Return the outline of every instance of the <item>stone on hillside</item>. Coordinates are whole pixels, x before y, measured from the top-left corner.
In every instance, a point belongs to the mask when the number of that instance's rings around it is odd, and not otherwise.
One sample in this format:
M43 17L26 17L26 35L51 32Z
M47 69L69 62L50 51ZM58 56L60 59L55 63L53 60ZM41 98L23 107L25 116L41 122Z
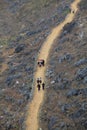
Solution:
M0 44L0 49L3 48L2 44L1 46Z
M13 78L12 77L8 77L6 80L6 84L9 86L11 83Z
M83 81L84 85L85 84L87 83L87 76L86 76Z
M21 99L17 100L17 102L18 106L22 105L24 102L24 100L22 99Z
M62 89L69 88L69 87L71 83L71 81L70 81L66 78L62 79L62 81L60 87Z
M14 74L17 70L17 68L16 67L13 67L9 68L8 74L9 73L10 74Z
M62 63L64 61L71 61L72 59L72 55L68 53L67 54L63 54L65 55L59 57L58 61L60 62L58 63Z
M71 118L74 119L82 117L85 113L86 111L80 108L80 109L70 115Z
M80 80L84 79L87 75L87 67L85 68L79 69L76 74L76 80Z
M5 100L8 102L14 102L14 98L10 96L6 95Z
M12 125L10 121L9 121L7 122L6 123L6 130L11 130L12 129Z
M21 77L21 76L20 72L19 74L9 76L8 78L7 76L6 83L8 86L9 86L15 78L16 79L17 79Z
M66 124L64 123L66 122L61 122L60 125L61 128L64 128Z
M19 81L16 81L16 84L19 84Z
M54 75L53 71L48 69L46 73L46 77L49 77L50 78L54 76Z
M83 122L82 121L81 125L84 126L85 130L87 129L87 118L85 118Z
M81 59L74 64L74 65L78 67L79 66L87 63L87 58L82 58L84 59Z
M44 130L41 128L39 128L39 130Z
M54 84L55 83L54 79L52 82L51 80L51 84Z
M41 32L43 30L37 30L35 31L27 31L26 34L27 36L31 36Z
M73 89L68 92L67 95L68 98L73 96L77 96L81 94L84 96L85 95L87 95L87 88L84 88L80 89Z
M60 47L55 48L55 52L61 51L62 50L62 46L58 46Z
M79 94L79 90L77 89L74 89L70 90L67 94L67 96L68 98L72 96L77 96Z
M81 105L81 107L83 110L87 110L87 102L83 102Z
M24 50L25 45L23 44L18 45L15 49L15 53L18 53L22 51L23 50Z
M48 126L48 130L53 130L53 127L56 123L58 118L54 116L53 115L50 119Z
M69 104L64 104L61 108L62 112L64 113L68 110L70 109L71 105Z
M26 65L25 70L25 71L29 73L29 74L33 72L33 67L27 67Z
M84 89L80 89L80 93L84 94L82 95L87 95L87 88L82 88Z

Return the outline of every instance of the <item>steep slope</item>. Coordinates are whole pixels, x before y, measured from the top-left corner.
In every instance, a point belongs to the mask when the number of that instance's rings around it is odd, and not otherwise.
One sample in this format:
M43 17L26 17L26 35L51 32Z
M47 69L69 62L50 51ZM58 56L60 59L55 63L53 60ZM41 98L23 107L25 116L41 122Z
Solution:
M59 1L53 0L45 0L47 1L41 0L0 0L0 129L3 130L9 129L10 130L20 130L24 129L24 125L25 115L27 107L27 105L30 100L32 93L33 73L34 75L35 70L35 66L39 50L46 38L49 34L51 31L51 29L58 25L61 21L63 21L65 17L70 11L69 7L71 3L74 0L57 0Z
M86 0L83 0L79 5L79 10L74 20L69 24L69 23L64 27L60 36L55 42L55 43L52 50L51 50L49 62L48 69L46 74L47 82L47 88L45 96L45 101L42 108L41 113L40 120L41 128L44 129L53 130L57 129L64 130L86 130L87 128L87 106L86 108L87 102L87 52L87 25L87 4Z
M54 41L60 34L62 29L66 24L71 22L74 18L75 14L76 13L78 9L77 6L80 1L81 0L74 0L76 1L72 3L71 6L71 10L72 10L70 14L68 14L68 15L64 21L55 28L53 29L51 33L47 38L46 43L45 41L40 51L38 59L39 58L43 59L42 58L45 60L46 63L48 58L49 52L50 51L52 44L53 46ZM39 108L43 100L44 92L42 91L38 92L36 86L35 89L34 96L29 106L28 117L27 116L26 126L26 130L37 130L39 126L38 125L38 114ZM41 77L43 81L44 83L44 81L46 66L43 68L38 68L36 71L35 79L38 79L36 78ZM74 14L73 12L74 9ZM37 85L36 83L35 86Z

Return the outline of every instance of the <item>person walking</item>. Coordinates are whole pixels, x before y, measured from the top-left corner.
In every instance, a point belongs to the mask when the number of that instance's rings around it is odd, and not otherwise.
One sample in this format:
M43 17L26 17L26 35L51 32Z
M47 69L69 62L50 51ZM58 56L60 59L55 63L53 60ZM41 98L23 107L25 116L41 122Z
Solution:
M39 84L39 78L37 78L37 84Z
M39 82L41 85L42 81L41 76L39 79Z
M38 91L40 91L40 86L41 88L40 84L37 85Z
M42 83L42 89L44 90L45 87L45 83Z

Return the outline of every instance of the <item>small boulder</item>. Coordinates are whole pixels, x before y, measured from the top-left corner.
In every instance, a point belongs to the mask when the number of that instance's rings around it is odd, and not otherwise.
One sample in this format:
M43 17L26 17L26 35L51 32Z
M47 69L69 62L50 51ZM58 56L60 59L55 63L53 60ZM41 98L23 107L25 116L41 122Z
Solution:
M82 58L84 59L81 59L74 64L77 68L79 66L87 63L87 58Z
M22 51L23 50L24 50L25 45L23 44L18 45L15 49L15 53L18 53Z
M72 96L77 96L79 94L79 90L77 89L74 89L70 90L67 94L67 96L68 98Z
M84 79L87 75L87 66L86 68L82 68L77 71L76 74L76 80L80 80Z

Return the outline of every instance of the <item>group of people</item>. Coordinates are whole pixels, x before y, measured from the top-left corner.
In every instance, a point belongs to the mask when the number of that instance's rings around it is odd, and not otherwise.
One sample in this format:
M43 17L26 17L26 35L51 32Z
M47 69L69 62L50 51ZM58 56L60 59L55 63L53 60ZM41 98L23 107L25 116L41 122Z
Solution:
M45 84L46 83L42 82L41 76L40 78L37 78L37 87L39 92L42 86L42 90L44 90ZM44 67L45 63L44 59L39 59L37 63L39 67L43 67L42 66Z
M41 86L44 91L45 84L46 83L42 82L41 76L40 78L37 78L37 87L39 92L41 88Z
M45 65L45 63L44 59L39 59L37 63L39 67L41 67Z

